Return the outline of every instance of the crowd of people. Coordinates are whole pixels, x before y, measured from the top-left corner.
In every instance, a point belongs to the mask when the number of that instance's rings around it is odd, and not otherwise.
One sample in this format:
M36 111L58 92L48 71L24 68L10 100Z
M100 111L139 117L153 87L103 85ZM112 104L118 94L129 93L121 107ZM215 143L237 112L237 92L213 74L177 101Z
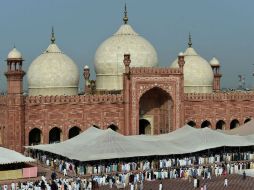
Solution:
M10 189L14 190L19 189L44 189L75 190L87 190L96 189L102 186L107 185L112 188L113 185L122 188L129 186L131 190L142 190L144 181L148 181L168 179L175 179L179 178L187 180L192 183L195 188L199 187L199 179L210 179L214 176L225 176L229 174L243 173L247 169L254 169L254 155L252 151L240 152L230 152L225 153L201 152L194 155L180 155L156 157L137 158L94 162L82 162L72 161L52 154L39 151L32 152L32 156L48 167L51 167L52 171L51 179L46 179L43 175L40 181L21 183L12 183L9 187L1 186L0 188L5 190ZM55 171L60 172L66 176L63 178L58 178ZM224 184L228 184L226 177ZM161 183L159 188L163 187ZM207 189L204 185L203 189Z

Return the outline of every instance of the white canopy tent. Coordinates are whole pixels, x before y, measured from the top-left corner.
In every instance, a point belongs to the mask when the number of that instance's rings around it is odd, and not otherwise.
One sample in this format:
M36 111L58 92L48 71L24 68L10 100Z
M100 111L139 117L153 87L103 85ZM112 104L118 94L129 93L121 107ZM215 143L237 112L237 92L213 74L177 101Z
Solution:
M0 147L0 163L1 165L8 164L18 163L27 162L34 162L35 160L29 157L27 157L13 150L8 149L6 148Z
M110 129L102 130L92 127L75 137L66 141L56 144L29 146L27 148L46 151L72 159L82 161L88 161L108 159L121 158L136 157L158 155L163 155L182 154L195 152L213 148L226 146L230 147L245 146L250 146L254 145L254 136L249 136L229 135L210 129L211 128L197 129L187 125L173 132L167 134L151 136L140 135L130 136L124 136Z

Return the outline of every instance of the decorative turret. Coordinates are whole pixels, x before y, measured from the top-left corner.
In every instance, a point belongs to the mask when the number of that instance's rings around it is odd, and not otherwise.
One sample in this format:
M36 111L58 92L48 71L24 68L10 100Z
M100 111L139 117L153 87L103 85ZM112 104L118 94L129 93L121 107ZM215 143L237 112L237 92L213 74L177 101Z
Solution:
M90 79L89 81L90 75L90 68L86 65L83 70L83 74L85 82L84 86L84 90L85 94L89 93L91 91L90 84Z
M130 55L131 54L127 53L125 55L124 53L124 58L123 62L125 66L125 72L128 76L129 79L130 70L130 66L131 60L130 59Z
M25 73L22 69L23 60L22 55L15 47L9 52L6 62L7 60L7 70L5 73L5 75L7 78L8 87L7 92L9 94L23 94L23 78L25 74Z
M179 67L183 73L183 68L185 63L184 59L184 55L181 51L178 56L178 63Z
M220 64L218 60L217 60L214 56L210 62L210 64L212 68L214 75L213 86L213 90L217 92L218 91L220 90L220 79L222 76L220 73Z

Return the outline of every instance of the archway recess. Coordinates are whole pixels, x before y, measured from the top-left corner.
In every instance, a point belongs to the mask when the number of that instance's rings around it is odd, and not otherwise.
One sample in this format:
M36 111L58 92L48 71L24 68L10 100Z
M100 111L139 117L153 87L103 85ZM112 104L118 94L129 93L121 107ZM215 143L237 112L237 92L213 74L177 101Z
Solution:
M117 132L119 130L117 126L113 124L109 125L107 128L113 129L112 130Z
M139 135L146 134L144 135L149 135L147 134L151 135L151 125L149 121L145 119L140 119L139 122Z
M32 129L29 133L29 145L34 145L41 144L42 137L42 133L40 129L36 128Z
M235 119L231 121L230 125L230 129L233 129L239 127L240 125L239 121L236 119Z
M245 123L249 122L250 120L251 122L251 118L246 118L244 122Z
M225 130L226 124L223 120L219 120L216 124L216 129L223 130Z
M171 131L173 131L173 101L170 95L164 90L158 87L154 87L146 92L142 95L139 101L139 121L145 118L150 118L149 120L151 127L151 134L156 134L167 133ZM138 127L138 131L143 129ZM150 122L150 120L152 121L154 122Z
M192 127L196 127L196 123L193 121L189 121L187 124Z
M211 123L210 122L206 120L207 121L205 121L201 124L201 128L206 128L207 127L211 128Z
M56 143L57 143L61 141L62 132L60 128L56 127L52 128L49 132L49 144Z
M80 134L81 130L79 127L75 126L71 128L70 127L68 137L69 139L74 137Z

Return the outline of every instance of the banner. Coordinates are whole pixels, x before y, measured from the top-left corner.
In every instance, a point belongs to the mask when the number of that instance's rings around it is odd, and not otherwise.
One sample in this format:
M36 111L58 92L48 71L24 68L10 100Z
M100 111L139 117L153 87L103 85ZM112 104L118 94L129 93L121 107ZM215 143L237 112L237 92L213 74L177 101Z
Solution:
M28 168L23 168L23 178L26 178L37 177L37 173L38 169L37 167L32 167Z

